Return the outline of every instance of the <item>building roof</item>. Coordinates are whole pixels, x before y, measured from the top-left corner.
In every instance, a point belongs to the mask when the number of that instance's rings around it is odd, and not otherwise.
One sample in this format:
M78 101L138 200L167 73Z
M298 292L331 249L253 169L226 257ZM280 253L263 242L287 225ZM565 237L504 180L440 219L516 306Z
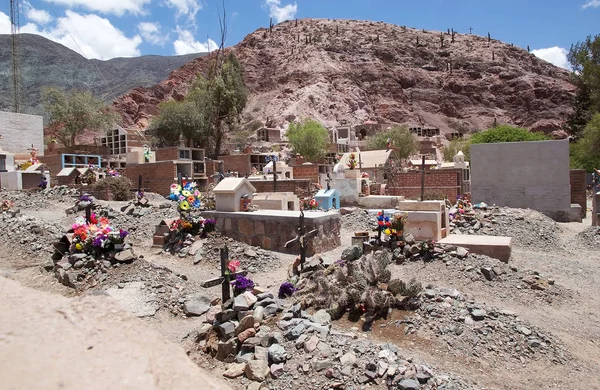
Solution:
M38 164L34 164L30 166L25 169L25 172L36 172L42 169L42 168L47 169L45 165L46 164L40 163Z
M411 159L410 162L410 164L414 166L418 166L422 165L422 160L420 159ZM436 165L439 163L435 160L427 160L427 158L425 161L425 165Z
M390 157L395 157L395 152L392 156L393 149L388 150L377 150L345 153L340 160L340 162L343 166L347 166L348 160L349 162L350 155L354 153L357 164L357 168L360 160L362 169L370 169L377 168L384 165Z
M249 192L256 193L256 189L250 182L250 181L244 178L235 178L229 177L231 178L225 178L219 182L215 188L213 189L213 193L230 194L234 193L240 189L244 185L248 186Z
M340 196L341 194L341 192L339 190L335 189L328 189L330 190L324 189L320 189L315 196L315 198L319 197L323 197L328 198L334 196Z
M57 177L67 177L71 175L76 169L77 168L72 167L70 168L63 168L57 175Z

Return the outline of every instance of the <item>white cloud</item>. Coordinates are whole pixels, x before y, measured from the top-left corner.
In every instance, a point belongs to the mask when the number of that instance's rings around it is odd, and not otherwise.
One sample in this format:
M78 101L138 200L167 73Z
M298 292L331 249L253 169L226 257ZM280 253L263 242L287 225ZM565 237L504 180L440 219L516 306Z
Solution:
M0 11L0 34L10 34L11 32L11 26L10 17L6 14Z
M564 48L559 47L555 46L556 47L544 48L540 49L532 50L532 52L535 56L555 65L562 68L569 69L569 63L567 57L568 51Z
M165 0L166 5L171 8L175 8L177 12L177 16L187 16L191 19L193 19L197 13L202 7L200 0Z
M581 7L584 9L592 7L592 8L596 8L600 7L600 0L589 0Z
M293 19L297 12L297 4L295 3L286 5L282 7L281 4L281 0L265 0L265 5L269 11L269 16L274 18L276 23L279 23L283 21Z
M67 10L64 17L59 18L56 24L40 30L39 26L33 23L29 23L21 27L21 32L37 34L59 43L75 51L88 58L94 58L103 60L118 57L131 57L141 55L138 47L142 42L142 38L138 35L129 38L120 30L113 26L109 20L93 14L83 15Z
M29 2L25 1L24 3L26 10L26 15L28 19L36 23L41 24L47 24L52 20L51 16L47 11L35 9Z
M207 39L207 41L203 43L196 40L193 35L189 30L184 30L177 27L178 35L178 39L173 43L175 52L178 55L190 54L195 53L199 53L211 51L218 49L216 42L211 39Z
M159 22L143 22L138 24L138 29L143 39L147 42L157 45L163 45L168 39L168 34L161 33L161 27Z
M49 2L66 6L70 8L75 7L82 7L92 11L95 11L107 14L114 14L118 16L121 16L126 13L137 14L144 14L144 5L150 4L152 0L45 0Z

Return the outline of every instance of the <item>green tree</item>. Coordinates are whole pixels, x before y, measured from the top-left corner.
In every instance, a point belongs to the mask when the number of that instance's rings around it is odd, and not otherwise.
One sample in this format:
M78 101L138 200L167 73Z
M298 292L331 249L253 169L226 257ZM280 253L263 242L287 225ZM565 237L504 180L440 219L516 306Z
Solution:
M195 102L196 106L200 108L214 152L213 157L218 157L224 137L227 131L233 130L235 125L239 123L242 112L246 105L248 97L248 92L243 80L243 66L233 53L229 53L220 67L218 63L218 57L214 60L214 64L206 77L199 75L186 98Z
M600 35L596 35L595 37L589 36L583 41L572 45L568 54L568 59L574 72L573 75L575 83L579 87L578 99L583 102L579 108L581 110L590 110L592 114L600 112ZM575 106L576 111L575 116L585 115L577 112L578 106Z
M465 161L470 159L470 142L468 139L460 138L456 138L449 142L449 146L444 146L442 149L444 160L449 162L453 161L454 156L460 151L462 151L465 157Z
M520 128L507 125L500 125L479 133L473 134L469 140L471 144L493 143L510 142L536 141L549 140L549 137L542 133L531 132L524 128Z
M66 148L73 148L77 143L77 139L85 130L94 131L100 131L105 132L111 129L119 121L119 116L101 101L93 96L90 92L73 90L67 93L55 87L49 87L42 90L42 99L43 105L49 120L49 134L54 138L61 142Z
M232 52L221 62L220 50L212 60L210 68L206 76L199 75L192 85L187 95L182 102L168 102L161 105L159 115L153 120L151 127L156 137L162 142L169 144L176 143L181 137L191 144L192 140L210 151L207 154L215 158L219 155L224 136L237 125L248 98L248 92L243 80L243 67Z
M294 122L290 123L287 133L287 136L295 153L299 154L309 161L316 161L325 156L329 140L329 136L328 132L322 124L312 119L306 119L301 122Z
M583 131L583 135L577 143L572 145L571 154L573 168L582 168L589 172L600 168L600 113L595 115L587 125Z
M395 148L399 158L407 158L418 150L417 141L406 126L395 126L390 129L373 135L368 138L367 149L372 150L386 149L388 140L390 140L393 148Z
M179 102L175 101L170 101L164 102L159 105L159 115L151 123L149 129L151 133L156 137L161 145L166 146L172 146L177 145L180 139L184 139L188 146L192 146L192 142L196 142L202 147L208 147L208 137L206 133L206 126L205 119L201 114L201 109L197 106L195 102L190 99Z

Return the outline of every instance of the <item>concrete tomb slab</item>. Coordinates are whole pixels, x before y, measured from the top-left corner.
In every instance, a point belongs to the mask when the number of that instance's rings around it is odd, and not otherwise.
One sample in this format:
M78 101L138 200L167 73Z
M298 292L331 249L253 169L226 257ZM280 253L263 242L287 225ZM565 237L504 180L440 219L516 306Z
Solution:
M440 244L452 245L466 248L473 253L484 255L498 259L507 264L511 256L512 244L512 237L496 236L461 235L450 234L445 238L439 241Z

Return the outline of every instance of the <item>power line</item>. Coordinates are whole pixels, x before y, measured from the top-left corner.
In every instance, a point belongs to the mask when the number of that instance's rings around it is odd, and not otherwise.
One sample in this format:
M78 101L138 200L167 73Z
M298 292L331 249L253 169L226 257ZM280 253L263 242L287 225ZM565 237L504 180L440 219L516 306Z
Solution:
M85 51L82 48L77 41L73 36L67 27L62 21L62 19L58 17L54 11L54 7L47 1L49 0L44 0L50 9L50 11L55 18L62 26L69 36L73 41L84 57L87 58ZM98 73L113 97L115 95L114 92L100 70L98 66L95 61L91 61L95 68ZM73 27L80 40L83 41L80 35L75 27Z

